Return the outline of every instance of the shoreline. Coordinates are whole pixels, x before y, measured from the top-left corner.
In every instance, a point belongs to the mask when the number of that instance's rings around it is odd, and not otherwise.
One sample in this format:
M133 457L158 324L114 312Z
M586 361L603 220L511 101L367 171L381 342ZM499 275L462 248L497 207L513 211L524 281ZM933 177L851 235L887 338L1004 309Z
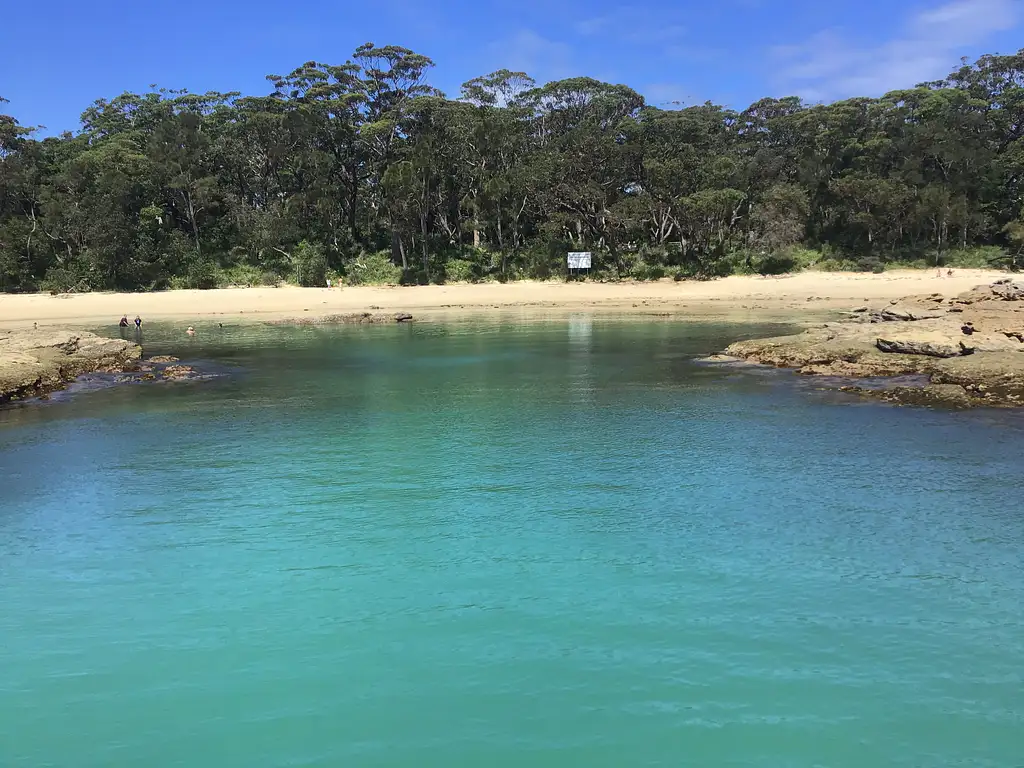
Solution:
M104 337L88 332L57 329L35 329L28 331L0 331L0 405L27 399L46 398L50 393L64 389L81 376L96 372L121 373L135 368L142 356L142 349L137 343Z
M810 327L801 334L739 341L707 361L728 363L738 361L794 370L806 376L818 377L833 388L897 404L946 406L955 408L986 407L1024 408L1024 284L1005 277L958 294L936 292L908 297L873 308L865 306L847 313L843 319ZM898 382L908 378L915 380L904 385Z
M736 276L710 281L662 281L607 283L524 282L388 287L300 288L291 286L170 291L150 293L0 294L0 331L47 326L78 328L115 327L121 315L140 315L145 322L225 322L305 321L336 315L411 313L415 319L439 319L499 311L530 315L561 315L578 312L624 315L662 315L756 322L762 320L798 320L910 295L938 291L955 294L1006 276L995 270L955 270L953 277L936 277L934 271L902 270L878 274L805 272L781 277Z
M0 296L0 403L45 396L68 386L81 375L94 372L139 373L151 380L158 372L143 357L142 347L112 332L120 313L109 311L130 301L144 322L203 326L212 323L284 325L391 324L420 321L451 322L478 316L529 321L583 314L618 319L747 323L783 323L807 328L801 335L739 341L724 351L729 359L796 369L803 374L856 381L919 374L927 379L922 387L877 389L853 385L838 388L872 397L913 404L1024 406L1024 317L1024 290L1000 272L965 270L949 278L918 271L884 275L808 273L785 278L733 278L707 283L551 283L464 285L391 288L302 289L298 288L229 289L142 294L109 294ZM960 337L959 322L975 318L986 334L965 344ZM188 379L194 372L186 366L172 366L163 376ZM110 334L82 330L110 327ZM151 311L136 309L141 302Z

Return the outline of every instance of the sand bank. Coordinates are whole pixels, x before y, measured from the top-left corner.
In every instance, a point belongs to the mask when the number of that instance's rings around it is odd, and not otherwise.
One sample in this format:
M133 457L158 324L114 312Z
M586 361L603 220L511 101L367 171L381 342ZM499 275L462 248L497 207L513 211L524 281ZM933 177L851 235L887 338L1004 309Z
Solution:
M46 294L0 295L0 328L10 329L50 325L89 327L114 326L122 314L142 316L146 322L264 321L363 312L410 312L419 318L502 310L541 314L581 311L759 319L797 317L935 291L952 295L999 278L1001 273L983 270L955 270L953 277L937 277L934 271L905 271L876 274L811 272L776 278L740 276L705 282L584 283L530 282L496 284L395 287L298 288L249 288L128 294L98 293L53 296Z

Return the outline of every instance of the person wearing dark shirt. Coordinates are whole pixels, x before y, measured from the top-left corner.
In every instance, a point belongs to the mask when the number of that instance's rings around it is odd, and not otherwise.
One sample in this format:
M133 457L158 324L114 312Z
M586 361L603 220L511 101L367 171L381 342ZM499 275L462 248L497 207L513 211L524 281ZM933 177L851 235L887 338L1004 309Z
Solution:
M140 316L136 316L134 322L137 330L141 330L142 321Z
M124 328L130 327L129 326L129 322L126 315L124 315L121 319L119 323L119 327Z

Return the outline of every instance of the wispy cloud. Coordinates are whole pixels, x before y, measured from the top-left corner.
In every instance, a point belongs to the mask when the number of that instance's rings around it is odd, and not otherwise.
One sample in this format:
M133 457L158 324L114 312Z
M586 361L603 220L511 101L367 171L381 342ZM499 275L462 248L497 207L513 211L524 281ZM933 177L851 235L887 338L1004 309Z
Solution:
M805 43L776 47L770 51L772 60L779 68L776 74L777 84L809 100L825 100L862 95L875 96L887 91L941 78L951 70L965 47L977 45L997 33L1015 29L1023 18L1019 0L953 0L945 4L918 12L907 20L899 36L879 45L858 45L850 41L841 29L822 30Z
M494 62L494 69L505 68L516 71L523 71L540 82L565 78L579 73L574 71L572 51L568 44L547 38L530 29L521 29L508 37L494 41L488 45L488 58Z
M610 13L582 19L574 24L574 29L578 35L585 37L605 36L628 42L662 43L680 39L687 33L687 27L682 23L683 19L666 12L662 8L656 11L650 8L634 6L623 6Z

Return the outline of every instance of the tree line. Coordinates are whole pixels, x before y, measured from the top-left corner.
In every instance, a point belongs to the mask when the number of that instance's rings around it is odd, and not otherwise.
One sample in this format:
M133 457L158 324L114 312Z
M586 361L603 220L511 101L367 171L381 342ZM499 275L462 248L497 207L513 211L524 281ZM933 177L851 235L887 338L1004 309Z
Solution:
M0 291L149 290L178 286L212 287L225 282L319 284L332 275L351 283L540 278L564 275L566 250L592 250L598 275L609 277L708 277L741 271L780 272L803 266L881 269L888 263L1016 266L1024 241L1024 51L967 62L944 79L874 97L810 105L795 97L762 99L740 112L710 103L668 110L651 106L633 89L580 76L538 86L526 73L503 70L465 82L457 99L447 97L427 82L432 60L403 47L365 45L341 66L309 61L289 74L268 76L272 91L264 96L159 89L98 100L82 113L80 131L41 139L11 116L0 114Z

